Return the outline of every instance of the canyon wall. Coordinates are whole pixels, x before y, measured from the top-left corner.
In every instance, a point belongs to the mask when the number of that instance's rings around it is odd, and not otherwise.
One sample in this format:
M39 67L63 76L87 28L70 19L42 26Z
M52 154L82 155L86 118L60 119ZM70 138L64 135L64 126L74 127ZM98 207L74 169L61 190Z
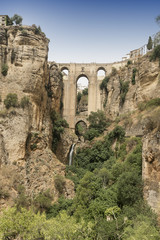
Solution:
M135 61L127 65L112 75L111 73L107 86L107 91L103 91L102 96L105 103L104 109L107 117L122 125L126 131L126 137L135 136L141 136L143 145L142 150L142 176L144 183L144 197L152 208L158 215L160 222L160 108L159 104L151 104L151 100L160 98L160 73L159 60L155 61L150 61L150 57L151 53L149 53L144 56L139 58ZM128 82L128 89L126 93L124 101L122 101L123 95L122 84ZM151 106L145 105L150 102ZM134 79L133 72L135 72L135 77Z
M1 98L0 107L0 174L1 181L0 186L1 192L8 192L9 197L2 196L0 200L1 207L7 202L12 205L17 195L17 189L20 184L25 187L27 195L33 197L40 192L49 190L54 199L58 198L58 193L54 183L55 176L60 175L64 176L65 167L56 157L51 150L52 140L52 128L50 114L51 110L59 111L62 95L62 82L61 75L54 64L48 65L47 59L48 57L48 45L49 41L43 33L37 33L35 27L20 26L11 26L0 29L0 68L7 66L8 70L5 75L0 72L0 94ZM18 103L16 107L11 107L7 109L3 103L9 93L17 94L18 99ZM74 194L74 187L71 181L65 179L65 187L64 191L66 197L72 198ZM21 101L25 96L30 102L24 107L21 106Z

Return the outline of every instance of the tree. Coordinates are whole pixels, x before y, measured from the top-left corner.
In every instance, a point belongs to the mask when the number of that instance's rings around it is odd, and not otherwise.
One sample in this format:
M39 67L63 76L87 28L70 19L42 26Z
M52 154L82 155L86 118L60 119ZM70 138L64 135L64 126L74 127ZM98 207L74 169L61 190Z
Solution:
M11 19L11 21L15 23L17 25L22 25L23 18L20 16L16 14L14 14L14 15Z
M40 215L39 213L37 214L33 214L35 213L31 210L27 210L23 208L22 207L20 212L15 208L9 208L2 213L0 217L0 239L21 239L25 240L38 239L42 239L43 235L42 231L44 226L46 222L46 218L44 214Z
M148 50L151 50L153 46L153 44L151 36L149 36L147 47Z
M88 88L84 88L86 89L83 89L82 94L84 95L88 95Z
M93 128L97 129L101 134L105 129L106 125L107 127L107 122L106 117L104 112L100 110L96 111L98 112L91 112L91 113L88 118L89 123L90 123L89 127L90 129Z
M127 205L131 205L133 204L142 197L142 182L141 178L137 173L136 171L131 171L133 172L125 172L121 174L119 178L117 183L118 195L118 201L121 207L122 206Z
M159 26L160 24L160 16L159 14L156 18L156 21Z
M134 239L139 240L145 239L146 240L158 240L159 238L159 233L156 228L151 221L150 218L144 217L143 215L139 215L133 222L132 225L128 225L124 230L123 237L124 240L130 240Z
M77 103L79 103L81 99L82 95L81 92L78 92L77 97Z

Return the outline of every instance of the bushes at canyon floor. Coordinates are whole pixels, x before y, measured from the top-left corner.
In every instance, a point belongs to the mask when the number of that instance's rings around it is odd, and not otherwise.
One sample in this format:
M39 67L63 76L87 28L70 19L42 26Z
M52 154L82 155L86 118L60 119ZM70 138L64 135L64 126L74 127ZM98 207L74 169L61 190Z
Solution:
M73 165L67 168L66 172L66 176L74 181L76 194L74 199L65 199L63 192L64 185L62 180L57 176L55 180L58 189L60 189L60 197L57 203L51 204L50 194L46 193L38 195L33 203L33 210L27 210L22 207L7 209L0 217L0 239L13 239L18 237L24 239L40 239L73 240L77 239L92 240L115 240L120 239L129 240L133 238L137 239L158 240L159 236L155 215L147 205L143 199L142 194L142 146L140 138L125 138L125 133L122 127L118 126L100 140L88 143L88 146L77 150L74 158ZM35 213L39 209L42 214ZM21 194L25 192L21 189ZM46 209L45 203L48 204Z

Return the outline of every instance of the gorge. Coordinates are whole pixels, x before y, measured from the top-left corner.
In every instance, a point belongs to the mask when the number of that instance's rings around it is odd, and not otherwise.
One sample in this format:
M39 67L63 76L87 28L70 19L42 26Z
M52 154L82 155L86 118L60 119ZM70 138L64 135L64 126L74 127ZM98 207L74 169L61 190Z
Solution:
M44 197L49 196L53 205L63 196L68 201L73 199L74 204L70 209L70 216L75 215L78 220L83 212L85 221L90 224L85 213L86 209L93 214L92 219L97 223L96 215L108 219L116 220L123 208L126 210L129 204L124 207L118 192L116 197L115 183L119 178L119 190L125 178L130 180L129 169L134 166L126 164L135 164L137 171L134 180L138 185L140 166L142 166L141 178L143 179L143 197L157 214L160 223L160 128L159 120L160 116L160 74L159 59L151 61L152 50L144 55L133 59L111 64L62 64L48 61L48 45L49 41L42 32L37 33L35 26L6 26L0 28L0 65L2 70L0 74L0 178L0 209L14 206L23 194L26 198L22 206L30 207L41 193ZM87 77L89 82L88 95L88 116L84 117L76 114L76 86L78 78L83 75ZM99 111L103 111L107 124L91 141L85 138L85 134L90 127L88 117L93 112ZM75 135L75 125L82 121L87 126L83 134L84 138ZM106 77L102 80L97 78L98 69L104 69ZM101 209L96 207L97 201L101 202L106 201L109 207L104 211L102 203ZM62 74L62 70L67 68L69 73L66 79ZM114 200L113 206L108 203L111 195ZM46 209L51 214L48 208L42 204L39 211ZM97 238L93 236L87 239L112 239L103 237ZM121 239L117 227L117 235L114 239ZM100 176L102 180L101 185L95 176ZM73 160L73 149L75 153L75 166ZM77 177L75 167L80 169ZM102 191L98 196L98 191L101 187ZM113 176L108 172L111 168ZM89 185L90 191L85 190ZM100 121L101 128L104 121ZM91 157L87 158L88 151ZM94 188L95 193L90 194ZM115 198L119 199L118 205ZM110 165L112 159L115 162ZM115 164L115 170L111 167ZM126 213L124 210L123 220ZM89 205L91 200L93 206ZM65 204L70 207L69 202Z

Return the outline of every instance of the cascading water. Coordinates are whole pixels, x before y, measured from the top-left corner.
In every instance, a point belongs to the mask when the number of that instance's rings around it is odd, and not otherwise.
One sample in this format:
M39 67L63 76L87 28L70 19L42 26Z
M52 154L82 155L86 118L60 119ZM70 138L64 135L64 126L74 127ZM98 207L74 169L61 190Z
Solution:
M73 165L72 164L73 155L75 144L76 143L72 144L71 149L69 155L69 166Z

